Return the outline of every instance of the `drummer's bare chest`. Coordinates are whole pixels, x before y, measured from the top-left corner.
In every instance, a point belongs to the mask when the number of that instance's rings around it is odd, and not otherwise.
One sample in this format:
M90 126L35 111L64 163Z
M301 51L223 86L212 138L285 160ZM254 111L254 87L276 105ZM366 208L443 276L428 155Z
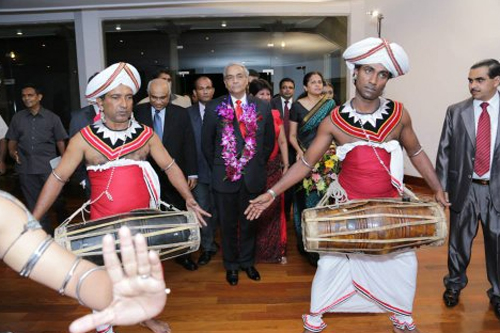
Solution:
M106 163L110 161L105 155L101 153L97 150L89 146L88 146L85 152L85 163L87 166L94 165L98 165ZM146 145L126 155L119 155L119 158L126 158L132 160L138 161L142 161L146 160L149 155L149 150L150 152L149 146Z

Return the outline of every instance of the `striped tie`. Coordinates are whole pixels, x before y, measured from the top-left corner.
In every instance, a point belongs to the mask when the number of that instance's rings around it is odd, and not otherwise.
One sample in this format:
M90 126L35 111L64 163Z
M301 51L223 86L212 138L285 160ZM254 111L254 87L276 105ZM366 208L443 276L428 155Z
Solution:
M487 111L488 103L485 102L481 103L482 112L479 118L477 130L476 141L476 152L475 159L474 170L477 175L481 176L488 172L490 168L490 152L491 138L490 119L489 115Z

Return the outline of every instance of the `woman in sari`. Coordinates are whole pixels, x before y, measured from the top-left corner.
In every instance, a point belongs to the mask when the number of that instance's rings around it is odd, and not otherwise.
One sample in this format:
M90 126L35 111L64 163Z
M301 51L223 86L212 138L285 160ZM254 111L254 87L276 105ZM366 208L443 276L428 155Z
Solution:
M257 222L256 243L256 250L255 257L257 262L279 263L286 264L286 245L287 241L286 226L286 221L284 209L284 195L279 195L269 208L261 216ZM275 135L275 145L266 166L267 174L267 188L271 188L281 177L288 169L288 144L285 133L282 119L278 110L273 109L272 114L274 123ZM270 102L272 94L270 84L266 81L262 79L254 79L249 86L249 92L257 98Z
M320 72L314 71L306 74L303 80L304 92L292 105L290 112L290 142L296 151L297 160L301 159L305 152L316 136L317 129L321 122L330 112L335 107L335 102L327 97L323 92L324 84L324 78ZM316 178L312 179L306 178L303 183L308 185L302 187L296 191L294 198L293 212L294 224L297 236L297 244L299 252L307 257L308 261L315 266L319 256L315 253L307 253L304 249L302 239L301 214L304 209L313 207L318 203L321 198L320 192L325 191L324 184L317 187ZM326 153L329 154L334 154L334 147ZM329 159L326 155L325 159Z

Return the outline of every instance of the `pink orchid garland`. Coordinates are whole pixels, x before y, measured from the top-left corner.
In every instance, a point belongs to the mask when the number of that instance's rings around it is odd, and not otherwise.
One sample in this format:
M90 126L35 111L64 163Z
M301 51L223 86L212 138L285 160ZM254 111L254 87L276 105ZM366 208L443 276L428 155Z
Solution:
M234 111L230 104L223 102L217 107L217 113L222 119L223 127L221 145L223 148L221 156L223 158L226 169L226 178L233 182L241 179L244 168L254 156L256 152L256 132L258 127L257 124L257 113L255 109L255 104L246 105L242 105L243 112L240 121L246 126L246 131L245 144L240 158L237 158L236 147L236 138L235 138L233 122L235 116Z

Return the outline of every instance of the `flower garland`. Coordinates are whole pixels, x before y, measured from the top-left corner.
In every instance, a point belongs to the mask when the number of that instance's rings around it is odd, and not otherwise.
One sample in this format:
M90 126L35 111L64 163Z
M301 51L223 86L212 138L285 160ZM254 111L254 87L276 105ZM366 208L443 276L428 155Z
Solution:
M233 122L235 116L234 110L231 105L223 101L216 109L217 113L222 119L222 125L223 123L221 146L223 147L221 156L223 158L226 169L226 178L233 182L238 181L242 176L244 168L254 156L256 152L257 115L255 108L255 104L246 105L242 105L243 112L240 121L245 125L246 129L245 145L239 159L236 150L236 138L235 138Z

